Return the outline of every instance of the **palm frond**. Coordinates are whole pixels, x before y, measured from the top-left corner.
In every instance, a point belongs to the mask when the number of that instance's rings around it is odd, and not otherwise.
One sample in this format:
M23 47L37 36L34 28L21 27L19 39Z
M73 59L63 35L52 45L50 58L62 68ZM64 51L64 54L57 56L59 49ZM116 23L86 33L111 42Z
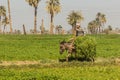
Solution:
M2 21L2 25L8 25L9 24L9 20L7 16L5 16L5 17Z
M77 22L80 22L84 19L81 13L82 12L77 11L73 11L68 15L67 20L70 25L75 26Z
M29 5L35 7L37 7L39 3L41 0L26 0L24 1L28 2Z
M46 5L46 9L48 12L49 13L55 15L53 14L58 14L60 12L61 8L59 0L48 0L47 2L46 0L47 7Z
M0 16L6 16L6 10L5 6L0 6Z

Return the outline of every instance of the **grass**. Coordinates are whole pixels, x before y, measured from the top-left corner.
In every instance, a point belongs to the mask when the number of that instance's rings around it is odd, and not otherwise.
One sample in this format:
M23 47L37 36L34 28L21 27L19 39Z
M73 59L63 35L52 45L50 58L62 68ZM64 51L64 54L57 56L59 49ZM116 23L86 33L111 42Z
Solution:
M34 60L47 59L45 58L50 59L57 59L58 57L59 47L58 49L59 45L59 40L62 40L65 36L64 37L60 36L55 36L57 35L53 36L47 35L46 36L38 35L26 35L28 36L20 35L1 35L0 38L0 60L9 60L7 61L12 60Z
M51 65L53 66L48 65L47 67L47 65L43 67L39 66L41 65L31 66L33 65L29 66L21 66L23 67L19 66L20 67L16 66L6 67L1 67L0 72L0 80L120 80L120 67L115 65L97 65L93 64L95 65L88 63L78 63L74 62L76 63L60 63L58 68L58 66ZM77 66L76 66L72 64L77 64Z
M97 43L97 57L102 57L106 58L113 57L119 57L120 55L120 40L119 42L120 38L120 35L97 35L99 36L95 36Z
M97 63L83 62L68 62L70 63L64 62L65 63L56 62L59 58L63 57L64 59L66 56L66 54L65 54L61 56L59 53L59 41L64 40L62 39L67 39L71 36L69 35L24 35L0 35L0 63L3 61L22 61L26 60L30 61L34 60L36 61L40 61L40 64L32 65L23 65L19 66L12 64L14 65L8 66L0 66L0 80L120 80L120 69L119 65L115 65L114 63L108 62L110 63L104 62ZM119 57L120 55L120 35L89 35L95 38L97 42L97 58L99 57L106 58Z
M21 60L25 61L23 60L42 60L49 59L56 60L61 57L61 56L59 53L59 41L65 39L67 39L71 36L69 35L63 35L65 36L59 35L25 35L27 36L23 35L0 35L0 60L3 61L8 61ZM97 44L97 57L103 57L107 58L112 57L116 57L120 56L120 40L119 42L120 38L120 35L91 35L96 38ZM65 57L65 55L62 56L63 57Z

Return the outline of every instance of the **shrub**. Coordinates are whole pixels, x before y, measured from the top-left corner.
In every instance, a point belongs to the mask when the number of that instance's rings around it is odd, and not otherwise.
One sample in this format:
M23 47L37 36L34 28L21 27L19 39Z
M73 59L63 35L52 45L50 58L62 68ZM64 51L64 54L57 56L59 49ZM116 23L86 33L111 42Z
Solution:
M87 36L81 36L77 37L74 43L76 50L77 54L81 56L80 57L84 58L86 60L90 60L94 61L94 58L96 54L96 42L94 38Z

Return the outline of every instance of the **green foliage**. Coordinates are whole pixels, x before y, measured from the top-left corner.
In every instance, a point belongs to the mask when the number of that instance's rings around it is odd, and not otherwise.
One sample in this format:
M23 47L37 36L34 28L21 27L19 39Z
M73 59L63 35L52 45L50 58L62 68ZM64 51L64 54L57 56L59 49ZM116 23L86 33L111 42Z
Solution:
M96 54L96 43L95 39L91 38L93 37L85 36L80 36L76 38L75 42L74 42L77 53L78 54L85 58L86 60L89 59L94 59L94 58Z
M66 40L70 39L73 36L69 35L25 35L0 35L0 61L14 61L19 60L17 61L30 60L52 60L57 60L62 57L61 56L59 53L59 42L65 39ZM120 56L120 35L88 35L95 38L97 43L96 54L97 52L96 57L100 57L107 58L116 57ZM63 58L65 58L67 54L65 53L63 56Z
M46 8L49 14L53 15L54 17L54 15L59 13L61 9L60 0L47 0L46 3L47 4Z
M105 14L100 13L99 11L96 16L96 19L88 23L88 29L91 34L96 34L102 32L102 28L100 28L105 26L103 26L106 22L106 18Z
M0 16L6 16L6 7L4 6L0 6Z
M120 35L112 34L108 35L91 35L94 36L97 42L97 57L111 58L112 57L119 57L120 56L119 52L120 54L120 40L119 42L120 38Z
M82 12L76 11L70 11L72 12L68 15L67 20L69 25L70 24L73 28L75 26L77 22L80 22L84 19L81 13Z
M79 66L80 67L68 67L58 68L60 67L52 68L22 68L18 69L12 68L1 68L0 71L0 80L120 80L120 67L118 66L87 66L87 65L83 67Z
M64 39L64 38L68 36L68 35L63 36L59 35L25 35L27 36L23 35L0 35L0 60L6 61L17 60L23 61L24 60L41 60L54 59L54 60L58 59L59 55L60 57L59 52L59 41Z
M41 0L24 0L29 3L30 6L37 7L39 3Z
M2 61L7 61L5 60L11 61L20 60L40 60L40 64L36 65L27 65L17 66L13 64L14 65L8 66L0 66L0 80L120 80L120 67L115 64L107 63L104 62L96 63L80 62L75 61L66 63L67 62L61 63L57 62L58 57L62 57L59 54L59 41L65 39L72 37L69 35L63 35L65 36L57 35L25 35L27 36L21 35L0 35L0 63L2 63ZM99 57L103 57L107 58L116 57L120 56L120 35L88 35L90 36L95 38L97 42L97 52L96 56ZM55 62L50 61L50 59L54 60Z

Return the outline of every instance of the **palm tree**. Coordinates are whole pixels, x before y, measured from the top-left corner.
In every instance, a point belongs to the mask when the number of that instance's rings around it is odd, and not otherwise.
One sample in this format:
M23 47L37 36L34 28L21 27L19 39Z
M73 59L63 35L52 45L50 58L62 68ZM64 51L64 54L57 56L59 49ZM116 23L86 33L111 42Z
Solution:
M6 15L6 8L4 6L0 6L0 34L1 32L2 19L2 15L4 18Z
M88 31L92 33L92 34L96 34L101 32L101 28L103 27L106 22L106 18L105 15L99 12L98 12L96 16L96 19L92 21L88 24Z
M98 23L96 20L92 20L94 21L89 22L88 26L88 30L91 34L95 34L98 33L99 24Z
M101 18L102 13L98 12L96 16L97 18Z
M93 20L92 24L93 22L93 28L94 32L92 33L97 34L98 33L99 23L95 20Z
M96 16L96 20L98 24L99 33L101 30L101 17L102 13L98 12Z
M62 34L62 31L63 29L61 25L57 25L55 29L57 35L58 34Z
M93 26L92 22L89 22L88 25L87 29L88 27L88 33L91 33L92 35L93 30Z
M95 20L90 22L89 21L88 27L88 31L92 34L96 33L95 32L95 28L96 24Z
M104 25L106 22L106 18L105 14L102 14L101 17L101 24L102 28L105 26ZM102 31L104 30L102 29Z
M105 15L99 12L98 12L96 16L96 20L99 25L99 32L101 32L101 28L103 27L106 22L106 18Z
M10 0L7 0L8 4L8 8L9 18L10 29L10 33L12 33L13 29L12 31L12 22L11 15L10 4Z
M54 23L53 19L56 13L57 15L59 13L61 9L60 2L59 0L49 0L46 2L47 4L46 8L48 13L49 13L51 17L50 24L50 34L53 34Z
M81 13L81 12L76 11L72 11L68 16L67 19L68 21L68 25L69 23L72 27L72 30L74 34L74 29L76 25L77 22L80 22L84 19Z
M3 26L4 25L3 33L4 35L5 28L10 22L10 21L6 15L2 22Z
M26 2L28 2L30 6L34 7L34 33L38 32L37 31L37 13L38 5L41 0L26 0Z
M108 30L111 31L112 31L112 26L110 25L108 25Z

